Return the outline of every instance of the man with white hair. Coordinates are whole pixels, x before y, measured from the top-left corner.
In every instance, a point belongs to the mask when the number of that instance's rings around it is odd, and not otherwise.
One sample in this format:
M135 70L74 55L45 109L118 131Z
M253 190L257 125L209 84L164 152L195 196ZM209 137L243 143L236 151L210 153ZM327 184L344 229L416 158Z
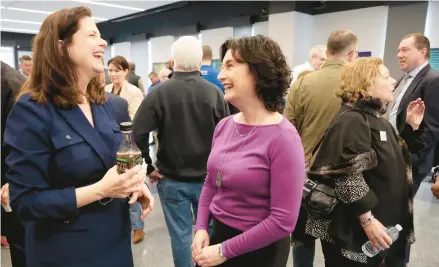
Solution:
M298 77L302 72L310 70L310 71L314 71L319 70L321 66L326 59L327 58L326 53L326 46L322 45L316 45L310 50L309 55L309 59L306 63L299 65L294 68L293 69L292 74L293 72L293 77L291 85L296 81Z
M161 83L166 81L169 80L169 77L172 72L170 69L166 68L162 69L159 73L159 79Z
M207 160L211 150L212 140L216 125L220 120L229 115L228 107L220 90L214 85L205 80L200 74L200 68L203 54L200 41L194 37L188 36L182 36L172 45L172 57L174 61L174 74L168 81L159 84L144 99L134 119L134 127L133 131L135 140L147 165L147 173L152 183L158 182L157 186L166 222L171 239L172 250L175 267L193 267L193 261L191 256L192 230L192 224L191 207L193 207L195 215L197 214L198 202L207 172ZM149 133L157 128L159 141L156 164L154 168L149 152Z

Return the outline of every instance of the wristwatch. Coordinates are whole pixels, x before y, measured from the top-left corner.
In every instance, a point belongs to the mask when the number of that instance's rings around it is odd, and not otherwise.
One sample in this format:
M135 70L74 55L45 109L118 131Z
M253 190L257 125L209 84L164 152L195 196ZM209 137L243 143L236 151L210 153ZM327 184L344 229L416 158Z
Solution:
M375 216L371 215L365 218L361 218L360 221L362 228L364 228L370 224L371 224L373 219L375 218L373 217Z
M224 256L222 248L222 243L220 243L219 246L219 254L221 258L225 261L227 261L227 258Z

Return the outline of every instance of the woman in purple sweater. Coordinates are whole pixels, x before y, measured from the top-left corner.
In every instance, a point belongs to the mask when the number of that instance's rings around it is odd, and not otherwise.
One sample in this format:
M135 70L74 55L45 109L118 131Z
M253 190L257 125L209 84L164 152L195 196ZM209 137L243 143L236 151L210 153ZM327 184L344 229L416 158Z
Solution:
M220 121L215 130L211 151L208 162L208 174L200 198L195 236L192 247L194 261L200 266L222 266L283 267L287 264L290 245L290 234L295 226L300 206L305 173L304 153L300 138L294 126L278 112L291 80L291 72L278 44L269 38L260 35L225 41L221 48L222 67L218 77L225 88L225 99L241 111ZM207 230L210 219L213 219L213 233L210 239Z

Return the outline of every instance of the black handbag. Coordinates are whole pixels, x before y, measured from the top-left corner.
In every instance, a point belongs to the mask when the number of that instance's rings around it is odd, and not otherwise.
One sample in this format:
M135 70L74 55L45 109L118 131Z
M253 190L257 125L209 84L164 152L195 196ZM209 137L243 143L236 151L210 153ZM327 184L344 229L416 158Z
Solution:
M336 195L335 189L322 183L315 182L307 178L304 185L303 191L302 204L311 216L316 217L325 217L331 214L336 207L340 203Z
M334 187L320 182L315 180L312 180L307 177L304 184L303 190L302 201L302 205L307 211L310 216L318 218L319 217L326 217L330 215L338 205L340 201L337 197ZM326 130L322 137L313 150L310 157L307 161L306 166L308 168L312 159L326 136L327 130ZM355 110L345 110L337 116L339 116L348 111L354 111L358 112L363 115L366 120L367 124L370 128L368 120L366 116L362 112Z

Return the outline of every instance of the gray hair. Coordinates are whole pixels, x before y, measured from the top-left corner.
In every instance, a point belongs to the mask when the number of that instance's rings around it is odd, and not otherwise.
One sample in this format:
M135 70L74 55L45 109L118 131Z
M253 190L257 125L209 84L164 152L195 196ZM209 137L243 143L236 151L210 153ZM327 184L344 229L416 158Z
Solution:
M315 55L319 53L326 53L327 47L324 45L317 45L313 47L312 47L309 53L309 58L311 58Z
M158 76L159 76L160 81L165 80L169 75L169 73L170 75L172 71L169 69L165 68L160 71Z
M171 52L174 63L174 67L175 71L189 72L199 70L201 64L203 53L201 43L198 39L192 36L183 36L173 43Z

